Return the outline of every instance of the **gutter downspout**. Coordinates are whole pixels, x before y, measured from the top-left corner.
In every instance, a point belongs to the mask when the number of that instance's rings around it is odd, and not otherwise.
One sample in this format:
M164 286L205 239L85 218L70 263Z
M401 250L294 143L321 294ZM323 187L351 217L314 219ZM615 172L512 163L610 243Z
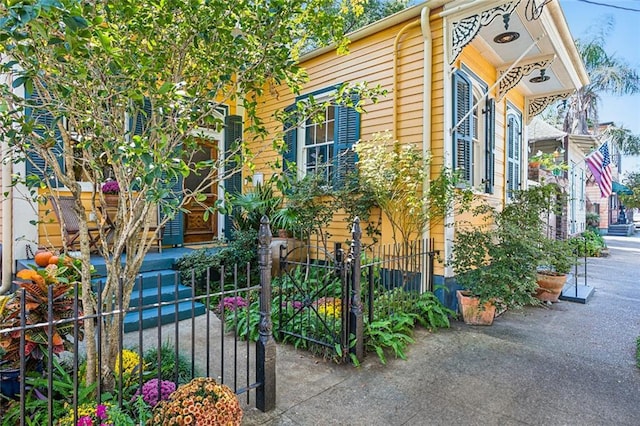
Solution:
M421 16L421 28L423 39L423 115L423 139L422 148L423 159L430 155L431 143L432 119L432 69L433 47L430 22L430 16L431 8L427 6L422 9ZM431 162L425 163L425 175L426 179L423 183L423 194L429 190L431 179ZM423 231L422 239L426 242L430 240L430 228L426 227ZM421 291L432 290L427 288L427 282L422 280L423 287ZM422 271L424 277L426 278L432 271L432 269ZM425 258L424 267L426 268L429 263Z
M395 142L398 137L397 133L398 123L397 115L399 98L398 93L398 57L399 55L398 50L400 38L406 31L421 24L421 19L419 19L406 25L398 31L393 44L393 89L392 87L393 95L393 111L392 124L393 122L392 137Z

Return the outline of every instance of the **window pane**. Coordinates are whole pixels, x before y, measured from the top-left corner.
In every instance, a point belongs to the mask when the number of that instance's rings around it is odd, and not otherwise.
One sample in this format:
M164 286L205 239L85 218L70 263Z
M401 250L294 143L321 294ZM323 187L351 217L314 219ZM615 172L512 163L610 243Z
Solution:
M318 165L324 165L327 161L327 146L325 145L317 148L318 152Z
M329 143L334 141L334 133L335 121L333 120L326 123L326 139Z
M322 123L317 125L317 137L315 143L319 144L328 142L327 141L326 128L327 127L325 123Z
M316 142L316 126L313 124L307 124L306 132L305 145L314 145Z
M307 153L306 160L307 167L316 165L316 155L315 150L314 148L305 149Z

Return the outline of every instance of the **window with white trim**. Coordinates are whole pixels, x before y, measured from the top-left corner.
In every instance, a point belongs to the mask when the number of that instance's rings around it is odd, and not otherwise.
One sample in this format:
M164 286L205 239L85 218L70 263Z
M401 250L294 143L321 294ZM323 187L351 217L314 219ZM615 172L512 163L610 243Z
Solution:
M520 112L511 107L508 107L507 114L507 138L506 143L507 155L506 194L508 199L513 198L513 192L521 189L522 153L522 117Z
M495 127L494 123L495 111L495 100L484 97L488 86L476 76L469 72L458 70L453 74L453 122L455 127L453 134L453 167L461 173L463 179L467 181L470 185L486 193L493 193L494 180L495 146Z
M334 186L339 186L348 172L355 170L356 157L352 147L360 139L360 113L353 108L340 105L330 105L313 119L309 118L297 127L287 128L284 140L287 146L283 154L284 163L283 168L286 172L295 162L298 178L310 173L319 173L323 175L327 183ZM326 101L335 90L334 86L312 93L317 104ZM290 112L295 110L295 105L311 95L298 97L295 103L286 109Z

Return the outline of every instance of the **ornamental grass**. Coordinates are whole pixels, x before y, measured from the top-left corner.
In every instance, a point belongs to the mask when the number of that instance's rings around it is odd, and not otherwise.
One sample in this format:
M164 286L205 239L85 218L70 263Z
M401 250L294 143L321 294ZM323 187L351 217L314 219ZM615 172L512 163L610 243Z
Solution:
M191 425L204 426L222 425L233 426L241 424L243 413L236 396L228 386L218 383L212 378L196 378L180 387L172 393L168 400L160 402L153 411L153 416L146 425L174 426Z

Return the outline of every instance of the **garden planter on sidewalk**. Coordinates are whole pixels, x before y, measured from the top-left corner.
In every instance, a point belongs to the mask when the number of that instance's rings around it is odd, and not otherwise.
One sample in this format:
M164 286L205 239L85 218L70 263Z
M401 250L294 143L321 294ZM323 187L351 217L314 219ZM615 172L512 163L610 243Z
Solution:
M480 306L478 298L471 296L469 292L461 290L456 291L458 301L459 309L462 314L465 323L471 325L492 325L494 317L495 317L496 309L495 305L489 302L485 302L484 306Z
M536 298L542 301L553 302L557 302L567 279L567 274L562 274L545 272L537 274L537 280L538 288L535 295Z

